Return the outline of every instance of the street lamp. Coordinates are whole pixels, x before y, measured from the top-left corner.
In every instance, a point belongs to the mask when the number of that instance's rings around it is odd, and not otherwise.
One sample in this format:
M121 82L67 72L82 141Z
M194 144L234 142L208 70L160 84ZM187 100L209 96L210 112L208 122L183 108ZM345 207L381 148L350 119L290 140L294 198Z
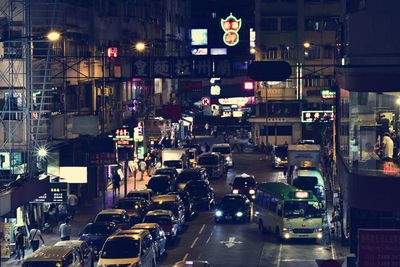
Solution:
M311 47L311 43L306 41L306 43L305 41L303 45L304 47L305 48L310 48Z
M56 31L50 31L46 36L49 41L53 42L58 41L61 37L61 33Z
M146 43L145 43L141 41L137 42L135 45L135 49L140 52L143 52L146 48Z

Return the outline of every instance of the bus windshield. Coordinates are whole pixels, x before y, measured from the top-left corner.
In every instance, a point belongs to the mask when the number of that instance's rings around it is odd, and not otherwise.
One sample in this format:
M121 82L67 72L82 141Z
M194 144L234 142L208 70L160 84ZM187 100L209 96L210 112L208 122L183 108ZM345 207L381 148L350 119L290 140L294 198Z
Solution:
M314 218L318 218L322 216L322 211L319 202L299 201L286 201L284 205L284 217L293 218L303 217Z

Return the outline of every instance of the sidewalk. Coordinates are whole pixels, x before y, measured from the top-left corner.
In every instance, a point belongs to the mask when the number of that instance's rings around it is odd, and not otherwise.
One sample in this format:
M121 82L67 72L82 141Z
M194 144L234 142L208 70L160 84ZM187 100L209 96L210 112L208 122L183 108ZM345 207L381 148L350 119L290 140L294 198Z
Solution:
M120 195L113 199L112 186L109 186L108 190L106 191L105 198L99 197L90 201L86 203L79 205L76 211L75 216L71 221L72 228L72 232L71 239L78 239L80 230L82 231L85 225L90 222L93 221L98 212L102 210L104 205L104 199L105 201L105 208L113 208L115 203L119 198L123 198L125 194L124 187L124 179L121 182L121 187ZM61 240L60 239L58 229L56 226L53 233L42 234L46 246L50 246ZM12 255L10 259L6 261L1 261L0 266L21 266L23 261L16 260L16 255ZM137 174L136 189L145 189L149 178L147 174L144 175L144 180L140 182L140 173ZM134 189L134 180L132 175L127 182L127 186L128 192ZM25 257L26 257L32 254L32 250L28 248L25 252Z

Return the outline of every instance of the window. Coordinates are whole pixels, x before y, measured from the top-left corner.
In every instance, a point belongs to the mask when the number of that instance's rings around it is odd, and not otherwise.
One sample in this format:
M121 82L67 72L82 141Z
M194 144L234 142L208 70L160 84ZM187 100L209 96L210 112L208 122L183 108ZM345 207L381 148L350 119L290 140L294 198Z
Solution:
M325 17L323 26L325 31L336 31L338 29L339 23L339 18L337 17Z
M281 31L293 31L297 30L297 18L281 18Z
M261 20L261 30L266 31L277 31L278 29L278 19L276 18L265 18Z
M278 51L278 49L276 48L269 48L267 51L267 59L277 59Z
M278 199L274 197L272 197L270 202L269 209L271 212L276 213L277 203L278 205Z
M321 18L315 17L309 17L305 18L305 30L308 31L320 31L321 29L322 24L321 22Z
M320 59L320 47L316 45L311 45L305 52L305 59L311 60L316 59Z
M334 47L330 46L331 45L327 45L323 47L323 58L326 59L330 59L334 58Z

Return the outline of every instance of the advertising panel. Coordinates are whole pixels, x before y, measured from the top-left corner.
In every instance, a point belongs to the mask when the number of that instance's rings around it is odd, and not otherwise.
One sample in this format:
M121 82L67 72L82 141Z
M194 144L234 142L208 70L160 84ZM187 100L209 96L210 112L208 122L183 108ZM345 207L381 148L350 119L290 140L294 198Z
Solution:
M11 224L8 223L0 222L0 241L1 255L1 259L9 259L11 255L10 241L11 239Z

